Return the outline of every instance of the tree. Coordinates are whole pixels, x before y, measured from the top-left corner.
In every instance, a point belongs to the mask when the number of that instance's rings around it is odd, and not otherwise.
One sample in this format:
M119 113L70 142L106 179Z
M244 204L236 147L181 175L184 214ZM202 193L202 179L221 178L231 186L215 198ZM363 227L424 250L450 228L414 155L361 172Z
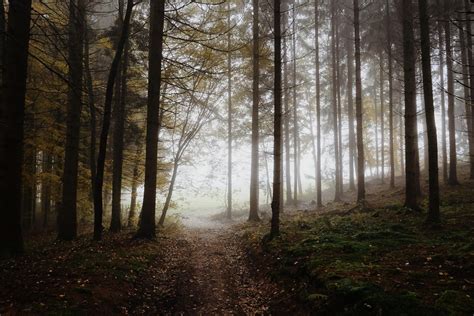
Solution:
M124 138L124 129L126 117L125 110L126 112L127 84L127 77L129 57L129 40L127 35L124 47L123 57L119 63L116 81L116 93L114 107L114 116L113 147L113 168L112 201L112 214L110 226L110 230L113 232L117 232L121 230L122 225L121 220L121 207L122 185ZM123 0L119 0L119 16L118 21L119 29L122 30L124 22L123 19Z
M228 98L227 103L228 107L227 114L228 114L227 121L228 128L227 130L228 134L227 141L228 150L227 181L228 179L227 188L227 204L226 217L231 220L232 212L232 141L233 143L232 136L232 63L231 40L231 16L230 1L228 1L228 21L227 19L229 30L227 36L227 96Z
M438 149L435 116L432 86L431 63L430 26L428 11L427 0L419 0L420 26L422 61L423 83L423 87L425 103L425 111L429 152L429 208L427 222L439 222L439 191L438 168Z
M470 99L469 99L471 111L471 126L474 133L474 62L472 49L473 45L472 40L471 13L472 14L471 8L471 4L469 0L464 0L465 22L465 29L467 49L467 62L469 70L470 94ZM474 179L474 156L471 155L470 160L470 179ZM473 143L474 143L474 134L470 136L472 137Z
M260 68L259 63L260 56L259 49L259 0L253 0L253 51L252 49L253 57L253 78L252 97L253 95L252 104L252 143L251 166L250 200L249 221L258 221L259 217L258 213L259 207L259 134L259 104L260 100L259 85Z
M350 36L347 37L346 50L347 48L347 99L349 136L349 188L351 191L355 191L354 164L354 159L356 156L356 143L354 131L354 104L353 99L354 77L354 48L352 40L353 33L351 27L349 27Z
M0 163L0 201L3 212L0 230L0 254L17 254L23 252L23 242L21 226L21 202L23 150L24 133L23 129L25 108L25 102L28 56L28 49L30 33L31 7L31 0L10 1L8 17L6 45L5 49L2 97L0 105L0 148L2 153Z
M105 96L102 128L100 137L97 164L97 169L96 180L94 190L94 239L99 241L102 237L102 233L103 227L102 223L103 211L103 191L104 173L108 136L111 118L113 92L122 56L127 40L129 32L130 21L134 4L133 0L127 0L127 7L122 29L116 52L111 65L108 77Z
M413 11L412 0L402 0L402 17L403 39L403 60L405 92L405 138L406 150L405 154L406 166L406 195L405 206L412 209L418 209L418 186L417 181L419 181L417 174L418 146L417 141L418 135L416 126L417 122L416 119L417 115L416 104L416 77L415 54L414 26L413 19Z
M315 17L315 72L316 78L315 82L316 86L316 123L317 145L316 154L317 158L316 167L316 203L318 207L322 207L322 199L321 176L321 97L320 74L320 68L319 45L319 4L319 0L315 0L315 5L314 11Z
M363 137L363 128L362 97L361 68L360 28L359 15L360 15L359 0L353 0L354 14L354 25L355 47L355 59L356 67L355 71L356 83L356 111L357 131L356 129L357 137L357 182L358 186L357 191L357 201L361 204L365 203L365 165Z
M77 237L77 192L80 126L82 103L83 75L83 53L84 37L85 5L84 0L70 0L69 5L68 42L68 62L69 66L68 75L68 100L67 107L65 155L62 179L62 197L58 215L58 239L65 240L71 240Z
M282 109L281 98L282 94L281 79L281 72L282 68L281 61L281 0L275 0L273 5L274 13L274 132L274 161L273 184L273 196L271 205L272 213L270 237L274 237L279 235L279 223L281 187L281 140L282 118Z
M389 150L390 172L390 188L395 188L395 172L394 149L394 134L393 111L393 58L392 47L391 26L390 9L389 0L386 0L386 26L387 48L388 69L389 89Z
M334 201L341 201L340 178L340 168L339 153L340 145L339 147L338 124L338 105L337 92L338 90L337 73L336 46L336 10L335 1L331 1L331 59L332 63L331 67L332 69L332 84L331 88L332 92L332 99L333 125L335 166L335 194Z
M145 169L145 183L142 210L140 215L139 228L135 237L142 238L155 238L155 218L157 178L157 161L159 120L160 106L160 95L162 60L164 24L165 16L165 1L150 1L150 27L148 81L147 123L146 130L146 146Z
M458 184L457 173L456 141L455 132L455 116L454 109L455 105L454 88L453 61L453 54L451 44L451 23L449 14L450 10L450 0L444 0L445 18L444 26L445 34L445 48L446 54L447 76L448 111L449 148L449 167L448 184L453 185Z

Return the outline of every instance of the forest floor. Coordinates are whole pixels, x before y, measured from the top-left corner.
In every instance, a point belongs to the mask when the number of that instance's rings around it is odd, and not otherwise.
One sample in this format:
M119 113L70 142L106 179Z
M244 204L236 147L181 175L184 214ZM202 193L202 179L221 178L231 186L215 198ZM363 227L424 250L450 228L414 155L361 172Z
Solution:
M70 315L123 314L169 315L240 314L259 314L280 313L303 314L282 286L271 280L265 271L251 265L239 234L231 227L231 223L211 223L207 226L202 224L197 227L182 227L174 225L160 232L156 241L141 241L132 239L132 233L106 234L104 240L98 243L90 240L90 236L84 236L71 243L58 242L46 237L28 244L27 254L18 258L0 261L0 315L36 314Z
M424 226L425 212L416 213L402 207L404 191L400 182L394 190L376 180L368 183L368 206L365 210L353 209L353 193L347 193L341 203L327 203L323 209L316 210L310 202L302 203L282 214L281 236L269 242L265 237L269 229L269 212L262 211L262 222L251 224L237 218L231 222L202 219L197 225L172 223L159 231L155 241L133 240L131 231L115 234L106 233L102 242L93 242L90 235L84 235L74 242L58 242L51 236L32 236L28 238L26 254L16 258L0 260L0 315L37 314L68 315L98 314L195 315L216 314L343 315L474 315L474 182L463 179L461 186L442 188L442 224L437 227ZM426 210L426 200L421 204Z

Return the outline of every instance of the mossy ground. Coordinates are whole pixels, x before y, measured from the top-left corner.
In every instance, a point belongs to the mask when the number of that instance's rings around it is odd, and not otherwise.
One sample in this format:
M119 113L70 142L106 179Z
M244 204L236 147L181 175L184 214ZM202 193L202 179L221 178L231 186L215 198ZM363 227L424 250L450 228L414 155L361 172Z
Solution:
M427 214L413 212L402 207L400 201L403 196L395 190L370 195L370 210L358 211L347 211L352 207L347 203L332 203L328 208L317 211L293 211L283 215L282 220L281 235L269 242L261 242L268 231L266 222L259 225L244 225L245 237L251 252L257 260L267 257L263 264L271 265L269 271L277 279L282 279L308 307L311 313L325 315L473 315L474 308L474 184L469 182L453 188L443 188L442 205L442 223L437 227L427 227L424 223Z

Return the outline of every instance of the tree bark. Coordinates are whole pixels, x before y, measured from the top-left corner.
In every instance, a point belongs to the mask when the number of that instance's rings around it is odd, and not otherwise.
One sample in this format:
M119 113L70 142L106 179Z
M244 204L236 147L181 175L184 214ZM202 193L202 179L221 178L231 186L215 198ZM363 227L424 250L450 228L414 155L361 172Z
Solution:
M319 0L315 0L315 5L315 56L316 94L316 124L317 144L316 157L317 155L316 172L316 199L317 207L322 207L322 199L321 176L321 97L320 76L319 37Z
M260 99L259 86L260 69L259 68L259 10L259 0L253 0L253 85L252 89L253 93L252 114L252 137L251 172L250 195L250 202L249 221L259 221L259 217L258 213L259 209L259 103Z
M357 131L357 182L358 184L357 201L362 204L365 202L365 165L363 137L363 125L362 121L363 117L362 108L362 94L361 71L361 63L360 40L360 30L359 14L360 10L359 5L359 0L353 0L354 14L354 28L355 44L356 82L356 109Z
M227 147L228 145L227 180L228 180L227 187L227 206L226 215L227 219L231 219L232 215L232 153L232 91L232 65L231 42L231 32L229 31L227 35L227 81L228 113L227 122L228 142ZM231 17L230 0L228 3L228 27L230 31L231 25Z
M390 188L395 188L395 171L394 148L394 133L393 110L393 62L392 49L391 26L390 9L389 0L386 0L386 25L387 47L388 70L389 90L389 151L390 173Z
M117 77L117 89L120 89L115 101L114 116L113 149L113 173L112 196L112 214L110 227L110 231L116 232L120 231L122 227L121 214L122 179L124 142L124 132L126 116L127 86L128 63L129 47L129 41L127 37L125 44L123 56L121 63L118 68L119 75ZM120 22L121 27L123 27L123 22ZM120 16L120 20L122 21L123 16Z
M31 0L10 1L8 16L7 36L5 49L4 84L2 93L0 119L0 148L2 153L0 163L0 204L3 211L0 229L0 254L17 254L23 252L23 242L21 224L21 201L23 150L24 133L23 129L24 121L28 52L28 48L30 33L31 7Z
M384 184L385 180L385 144L384 140L385 136L384 129L385 128L384 123L384 110L385 105L384 96L384 78L383 74L384 70L383 51L381 51L380 54L380 110L380 114L381 136L381 148L380 152L381 160L381 183Z
M472 37L471 16L472 12L471 8L471 4L469 0L464 0L464 9L466 13L464 18L465 22L466 41L467 49L467 62L469 71L470 93L469 103L470 107L471 118L471 128L472 128L470 137L474 144L474 69L473 48ZM474 179L474 150L470 156L470 179Z
M133 0L128 0L126 12L122 29L116 52L111 65L107 82L106 92L104 106L103 121L99 144L99 149L97 161L97 172L94 190L94 240L101 240L103 227L102 223L103 217L103 211L104 207L103 202L103 189L105 162L107 148L108 136L110 126L112 106L113 93L117 75L119 70L119 66L128 36L132 11L134 5Z
M334 201L341 201L340 183L339 152L338 121L337 83L337 75L336 52L336 10L334 1L331 1L331 44L332 76L332 98L333 126L335 166L335 192Z
M270 238L279 235L279 224L281 185L281 143L282 111L281 98L282 94L281 79L281 12L281 0L274 0L274 56L275 54L274 61L275 64L274 69L274 164L273 185L272 212Z
M298 136L298 128L297 105L297 100L296 93L297 95L296 74L296 14L295 7L296 3L293 0L292 13L292 60L292 87L293 85L292 94L293 116L293 139L294 169L294 178L293 205L297 207L298 199Z
M448 109L448 119L449 141L449 166L448 185L458 185L457 172L457 161L456 146L455 123L455 108L454 86L453 63L453 56L451 44L451 25L449 13L450 11L450 0L444 0L445 10L445 20L444 24L445 34L445 48L446 54L447 76Z
M286 195L286 203L288 204L292 203L293 198L291 180L291 171L290 148L290 129L289 125L291 114L289 106L290 99L289 92L288 65L289 60L288 55L286 36L283 39L284 63L283 68L284 66L284 100L285 104L284 115L285 141L285 173ZM283 13L283 25L286 26L286 19L287 13Z
M355 184L354 169L354 160L356 149L356 143L354 131L354 104L353 100L354 72L354 48L352 42L352 38L353 34L350 30L350 35L347 40L347 102L348 111L349 143L349 188L352 192L356 190Z
M42 172L41 191L40 195L41 201L41 211L43 215L43 221L42 225L45 230L48 226L48 223L51 212L51 177L53 170L53 163L51 154L43 150L42 155Z
M419 0L419 9L420 19L422 60L423 86L425 105L425 111L427 131L429 156L429 208L427 221L432 222L439 222L440 217L439 210L439 191L438 168L438 152L437 135L435 117L432 86L431 61L430 31L428 9L427 4L427 0Z
M135 164L133 169L133 173L131 187L131 200L128 218L128 227L134 227L136 224L135 218L136 218L137 193L137 190L139 178L139 166L141 151L141 146L140 146L137 141L137 149L135 159Z
M83 70L84 19L85 17L85 5L84 0L71 0L69 4L69 24L68 28L69 40L68 46L69 78L68 103L67 109L66 132L66 142L64 164L62 180L63 185L62 192L62 200L58 215L58 239L65 240L71 240L77 237L77 191L80 125L82 106Z
M150 22L149 67L147 117L146 140L145 175L145 184L142 211L140 217L139 228L136 237L143 238L155 238L155 219L157 176L157 159L159 120L160 106L160 93L162 61L163 39L165 12L165 1L152 1L150 4Z
M405 206L412 209L418 209L418 184L417 169L418 149L417 140L418 136L416 126L417 122L416 95L416 76L415 53L414 33L413 10L412 0L402 0L402 7L403 46L404 67L405 99L405 118L406 170L406 195Z

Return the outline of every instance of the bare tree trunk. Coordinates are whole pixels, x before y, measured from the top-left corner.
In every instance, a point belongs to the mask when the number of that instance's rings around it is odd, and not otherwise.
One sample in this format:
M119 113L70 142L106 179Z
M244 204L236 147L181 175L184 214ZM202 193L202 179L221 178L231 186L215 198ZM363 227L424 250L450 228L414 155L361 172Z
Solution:
M145 176L145 184L142 211L140 217L139 228L136 237L143 238L154 238L156 225L155 220L156 196L157 176L157 160L158 138L159 123L160 103L160 93L163 43L163 39L165 12L165 1L152 1L150 4L150 23L149 66L147 116L146 147Z
M133 171L131 187L131 200L128 218L128 222L127 226L130 227L134 227L136 224L135 218L136 218L137 195L137 190L139 178L139 167L141 151L141 146L137 140L137 148L135 158L135 163Z
M429 208L427 220L430 222L439 222L439 191L438 168L438 151L436 126L432 87L431 62L430 30L429 23L429 18L427 4L427 0L419 0L420 27L421 31L422 68L423 70L423 84L425 104L425 110L429 151Z
M23 128L24 120L28 51L29 38L30 34L31 4L30 0L10 2L8 17L7 37L5 49L4 84L2 93L0 119L1 154L0 169L0 203L3 211L0 229L0 254L16 254L23 252L23 242L21 226L21 201L23 150L24 133Z
M281 100L282 96L281 77L281 19L281 0L274 0L274 32L275 36L274 43L275 64L274 83L274 163L273 186L272 213L270 237L274 237L279 235L279 221L281 194L281 149L282 109Z
M402 102L402 94L400 91L399 96L399 114L400 112L399 119L399 141L400 147L399 146L400 161L400 174L401 176L405 176L405 158L404 137L404 122L403 120L404 116L402 115L403 111Z
M385 103L384 98L384 78L383 74L384 70L383 59L383 51L381 51L380 54L380 110L380 114L381 136L381 148L380 152L381 158L381 183L383 184L385 180L385 149L384 136L385 138L384 130L385 126L384 125L384 107Z
M316 192L317 206L322 207L321 169L321 105L320 68L319 45L319 0L316 0L315 3L315 58L316 92L316 122L317 144L317 148L316 181Z
M342 113L341 90L341 86L342 82L341 78L340 43L339 24L338 13L336 16L335 34L336 38L336 73L337 99L337 104L338 126L338 130L339 162L338 160L339 168L339 187L340 197L342 200L343 194L343 159L342 136Z
M52 158L51 154L47 152L43 151L42 154L42 173L43 175L41 183L41 191L40 195L41 201L41 211L43 215L43 223L42 225L45 230L48 226L48 223L51 212L51 175L53 171Z
M451 44L451 24L448 12L450 12L450 0L445 0L444 4L445 6L445 18L446 20L444 24L445 34L445 48L446 54L447 76L448 110L448 119L449 141L449 167L448 184L453 185L458 185L457 172L457 161L456 146L455 123L455 111L454 86L453 63L453 56Z
M288 204L292 203L293 197L291 185L291 172L290 149L290 131L289 124L291 113L290 115L289 102L289 90L288 67L288 60L289 62L287 47L287 42L285 36L283 39L284 63L284 98L285 104L284 117L285 139L285 173L286 195L286 203ZM286 21L286 14L285 12L283 20ZM284 21L283 25L287 25Z
M119 69L119 66L129 33L130 22L132 11L134 5L133 0L127 0L127 7L122 29L116 52L111 65L107 83L104 107L102 130L100 137L97 165L97 175L94 190L94 239L99 241L102 237L103 224L102 226L104 204L103 206L103 191L104 173L106 153L111 117L112 103L114 87Z
M260 57L259 52L259 0L253 0L253 85L252 89L253 93L252 114L252 151L251 172L250 195L250 202L249 221L258 221L259 217L258 213L259 209L259 103L260 99L259 82L260 73L259 62Z
M163 226L171 201L175 183L177 175L179 164L178 159L180 158L175 157L173 164L172 177L171 177L167 195L158 224L161 226Z
M26 143L24 146L24 159L23 176L27 175L26 176L23 181L22 204L22 216L23 228L28 231L31 230L34 222L35 211L36 197L35 191L36 187L35 179L36 175L36 149L34 145L30 143ZM27 130L32 126L33 122L29 120ZM34 132L34 128L27 134L31 137Z
M360 40L360 34L359 27L360 29L359 16L360 11L359 4L359 0L353 0L354 14L354 29L355 43L356 83L356 109L357 131L357 149L358 153L357 158L357 181L358 185L357 202L363 204L365 201L365 166L363 138L363 125L362 121L363 117L362 108L362 94L361 71L361 63Z
M379 136L378 134L379 130L378 121L377 100L377 87L376 82L377 72L375 66L374 67L374 74L373 72L374 77L373 96L373 105L374 111L375 129L374 128L375 135L375 145L376 165L376 175L378 179L380 177L379 168L380 164L379 155Z
M334 1L331 1L331 44L332 76L332 99L333 125L334 141L335 163L335 194L334 201L341 201L340 183L339 152L338 121L338 113L337 90L337 72L336 49L336 10Z
M389 0L386 0L386 23L387 49L388 57L387 55L388 63L388 69L389 91L389 151L390 173L390 188L395 188L395 172L394 149L394 134L393 111L393 64L392 49L391 26L390 9Z
M293 200L293 204L297 207L298 199L298 136L298 128L297 105L297 99L296 94L297 94L296 71L296 20L295 1L293 1L292 12L293 13L292 18L293 18L292 23L292 67L292 82L293 90L292 88L293 122L293 129L294 163L294 189L293 193L294 195Z
M68 31L69 41L68 45L69 81L68 102L66 127L66 140L64 166L62 180L63 185L62 194L62 200L58 215L58 239L65 240L71 240L77 237L77 191L80 125L82 106L83 72L83 51L85 28L85 5L84 0L71 0L69 4L69 22Z
M470 93L469 104L470 102L471 124L471 135L470 135L473 145L474 143L474 72L473 47L472 38L471 15L472 15L471 4L469 0L464 0L464 9L466 13L464 18L465 22L465 28L467 51L467 62L469 71ZM470 179L474 179L474 147L473 151L470 155Z
M416 125L417 114L416 103L416 76L415 53L414 32L413 11L412 0L402 0L402 7L403 46L405 94L405 132L406 154L406 195L405 206L412 209L418 209L418 185L417 168L418 150L417 139L418 137Z
M114 113L113 152L113 167L112 202L112 214L111 218L110 231L115 232L120 231L122 227L121 214L122 179L124 142L124 131L126 116L127 86L127 82L129 55L129 41L127 37L125 44L122 61L118 68L118 71L116 87L117 92ZM123 13L121 13L119 18L121 27L121 30L123 27ZM123 0L121 0L122 11L123 11Z
M228 172L227 195L227 206L226 217L231 220L232 214L232 151L232 70L231 37L231 33L229 30L227 40L227 51L228 49L227 58L227 76L228 78L227 83L228 105L228 118L227 122L228 128L228 167L227 174ZM230 0L228 3L228 28L231 29L231 21L230 17L231 13L230 4Z
M354 65L354 49L352 41L353 34L350 30L350 35L347 39L347 79L347 105L348 109L349 143L349 189L355 192L354 161L356 150L356 143L354 131L354 114L353 89L354 83L353 79Z
M448 169L446 131L446 123L445 92L444 69L444 61L443 52L444 48L443 45L444 41L442 36L443 30L442 22L438 21L437 25L438 33L438 39L439 47L438 45L439 57L439 66L440 88L441 96L440 94L441 104L440 108L441 114L441 130L442 152L442 162L443 182L447 184L448 178ZM443 10L439 0L437 0L436 4L439 9L439 15L442 16Z

